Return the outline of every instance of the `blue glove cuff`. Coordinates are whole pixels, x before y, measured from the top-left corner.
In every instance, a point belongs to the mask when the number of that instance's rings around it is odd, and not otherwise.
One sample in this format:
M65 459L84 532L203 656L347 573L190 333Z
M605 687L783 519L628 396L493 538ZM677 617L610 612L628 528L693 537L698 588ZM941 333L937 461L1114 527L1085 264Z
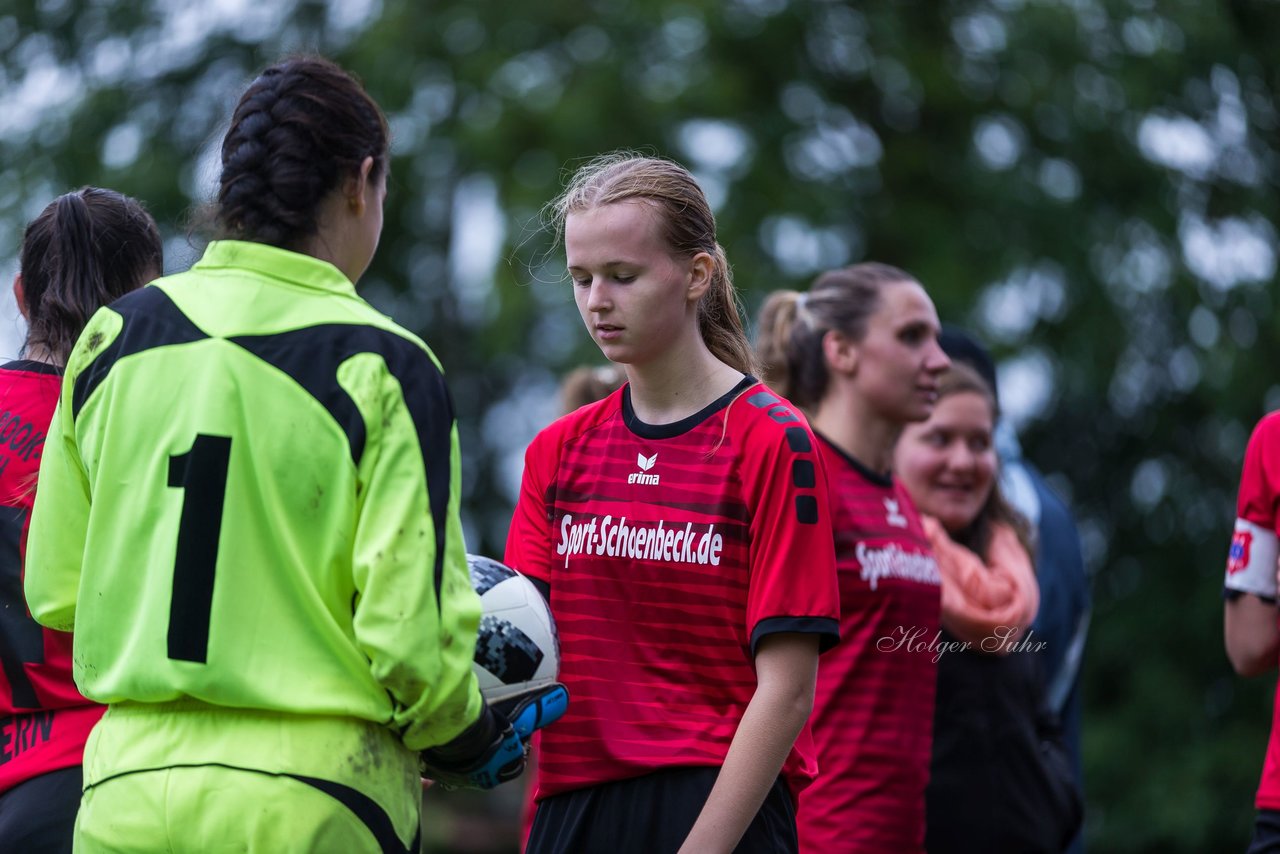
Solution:
M556 683L548 688L542 689L503 704L497 704L521 740L527 741L536 731L557 721L565 714L570 699L564 684Z

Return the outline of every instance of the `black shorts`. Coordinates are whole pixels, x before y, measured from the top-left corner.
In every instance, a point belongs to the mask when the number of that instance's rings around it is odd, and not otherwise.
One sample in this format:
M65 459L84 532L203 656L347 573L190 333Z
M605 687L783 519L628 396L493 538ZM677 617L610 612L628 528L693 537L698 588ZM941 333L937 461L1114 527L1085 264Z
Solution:
M1247 850L1247 854L1280 854L1280 812L1271 810L1258 810L1255 825L1253 837Z
M626 780L574 790L539 801L525 854L674 854L686 838L703 807L718 775L718 767L677 767ZM797 854L798 844L794 807L789 789L780 777L774 784L735 851L739 854Z
M74 827L81 800L82 768L78 765L44 774L24 782L0 795L0 852L21 852L25 854L71 854Z

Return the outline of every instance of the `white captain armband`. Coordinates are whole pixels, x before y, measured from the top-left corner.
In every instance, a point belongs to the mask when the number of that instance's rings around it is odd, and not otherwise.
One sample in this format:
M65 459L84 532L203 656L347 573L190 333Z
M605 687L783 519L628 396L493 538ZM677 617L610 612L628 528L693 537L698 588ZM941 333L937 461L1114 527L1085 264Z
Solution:
M1275 599L1277 595L1277 558L1280 553L1280 543L1275 532L1238 517L1236 521L1225 574L1224 586L1227 591L1250 593L1269 599Z

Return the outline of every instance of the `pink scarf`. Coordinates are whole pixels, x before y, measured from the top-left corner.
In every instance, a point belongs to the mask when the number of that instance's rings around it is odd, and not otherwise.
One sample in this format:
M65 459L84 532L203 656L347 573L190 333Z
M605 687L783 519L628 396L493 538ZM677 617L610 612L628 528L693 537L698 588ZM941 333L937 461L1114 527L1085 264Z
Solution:
M934 517L924 516L923 523L937 560L942 580L941 592L942 626L961 640L970 642L979 651L1005 654L1033 620L1038 610L1039 596L1038 586L1030 558L1013 529L1005 524L994 524L986 562L971 550L954 542L941 524Z

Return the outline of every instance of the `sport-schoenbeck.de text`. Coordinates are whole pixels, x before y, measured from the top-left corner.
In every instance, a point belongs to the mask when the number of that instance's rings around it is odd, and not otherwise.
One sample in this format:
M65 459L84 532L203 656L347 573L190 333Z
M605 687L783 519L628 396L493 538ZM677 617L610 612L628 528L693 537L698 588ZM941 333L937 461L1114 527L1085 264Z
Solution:
M575 523L572 514L566 514L560 522L560 540L556 547L556 554L564 556L566 568L571 557L578 555L592 555L689 564L719 566L723 549L723 536L714 530L715 525L687 523L682 527L667 527L665 522L628 524L625 516L616 521L609 515Z
M869 582L870 589L875 591L881 579L892 578L932 585L940 585L941 579L937 564L932 554L908 552L895 543L878 548L859 542L855 551L861 570L862 579Z

